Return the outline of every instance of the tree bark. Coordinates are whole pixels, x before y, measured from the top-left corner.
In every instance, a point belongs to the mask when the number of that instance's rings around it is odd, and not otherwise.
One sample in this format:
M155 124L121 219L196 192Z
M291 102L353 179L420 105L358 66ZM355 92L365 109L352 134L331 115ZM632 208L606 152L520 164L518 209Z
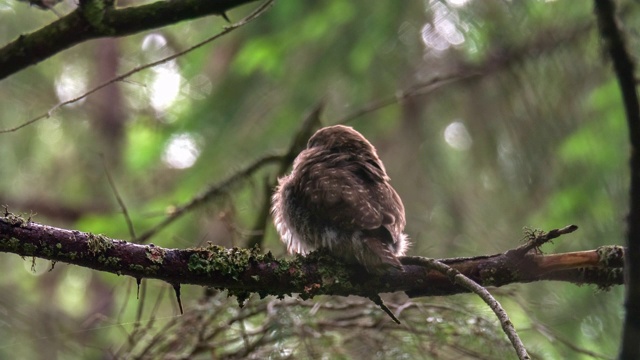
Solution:
M107 37L119 37L157 28L187 20L212 15L223 15L226 11L256 0L204 0L158 1L154 3L138 6L119 9L113 6L113 1L97 0L85 0L80 2L77 9L56 21L29 34L21 35L15 40L0 49L0 80L52 56L79 43L92 39Z
M403 258L404 272L395 270L379 276L370 276L364 269L340 263L327 252L317 251L305 257L297 256L291 259L277 259L270 253L263 254L257 249L228 249L213 245L204 248L182 249L168 249L157 246L136 244L99 235L38 224L7 213L0 220L0 251L63 262L101 271L141 278L159 279L175 285L190 284L226 289L241 300L254 291L262 296L272 295L280 297L298 292L304 299L322 294L371 296L378 293L405 291L410 297L459 294L469 290L452 283L446 275L414 264L411 257ZM566 281L579 284L594 284L603 289L623 283L623 248L618 246L606 246L593 250L561 254L539 255L533 246L526 245L499 254L440 260L483 286L501 286L513 283L524 283L543 280Z

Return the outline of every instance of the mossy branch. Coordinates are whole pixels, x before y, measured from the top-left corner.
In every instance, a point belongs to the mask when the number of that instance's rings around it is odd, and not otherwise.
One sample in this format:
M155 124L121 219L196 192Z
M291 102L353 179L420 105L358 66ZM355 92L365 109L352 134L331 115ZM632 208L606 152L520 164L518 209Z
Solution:
M183 21L211 15L224 15L225 11L256 0L203 0L159 1L150 4L121 8L111 7L108 2L96 1L83 1L76 10L46 26L29 34L20 36L0 49L0 80L29 66L33 65L75 45L88 40L105 37L121 37L177 23Z
M344 265L325 252L315 252L306 257L297 256L291 259L277 259L270 253L263 254L257 249L228 249L213 245L204 248L182 249L169 249L152 245L141 245L89 233L47 226L26 220L7 212L0 220L0 251L72 264L100 271L140 278L158 279L173 284L191 284L226 289L241 299L252 293L282 297L296 292L306 299L321 294L370 296L377 293L405 291L409 296L447 295L468 292L466 288L454 284L442 273L412 263L411 258L405 260L404 272L394 270L381 276L371 277L364 270ZM439 260L483 286L501 286L512 283L524 283L542 280L556 280L582 284L594 284L603 289L623 283L623 247L607 246L593 250L561 254L541 255L529 253L521 255L511 251L493 255Z

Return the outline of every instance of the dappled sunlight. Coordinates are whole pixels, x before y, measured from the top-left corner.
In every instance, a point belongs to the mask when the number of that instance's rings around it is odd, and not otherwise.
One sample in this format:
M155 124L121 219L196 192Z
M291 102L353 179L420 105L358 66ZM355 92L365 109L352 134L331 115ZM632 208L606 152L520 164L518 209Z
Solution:
M604 326L602 321L599 316L593 315L589 315L582 319L580 324L581 333L591 340L595 340L599 338L603 335Z
M155 111L160 113L168 109L177 99L180 92L181 81L181 76L178 70L178 67L175 61L171 61L153 68L154 75L153 80L149 88L151 104Z
M166 38L162 35L157 33L153 33L144 37L144 38L141 44L141 49L145 52L145 56L149 57L150 55L163 52L166 48L167 42Z
M194 136L187 133L173 135L165 147L162 157L163 162L169 167L177 169L184 169L193 166L200 154L200 148Z
M150 70L152 72L150 84L148 84L148 94L151 105L157 113L163 113L177 100L181 90L182 82L182 78L178 64L175 60L171 60L154 67ZM141 44L141 48L144 52L144 56L147 62L157 61L168 56L172 53L171 49L167 47L167 40L163 35L156 33L146 35Z
M451 4L453 6L458 7L462 7L468 4L471 0L447 0L447 3Z
M443 51L447 49L451 46L461 45L465 40L463 33L459 31L459 27L466 27L460 20L457 14L445 5L437 1L432 1L431 10L433 13L433 21L424 25L421 30L421 37L424 44L430 49L438 51Z
M67 101L83 94L88 88L88 81L86 69L87 68L77 65L65 64L60 74L55 81L55 92L60 102ZM67 106L77 107L83 104L86 99L82 99Z
M15 11L13 7L16 3L15 1L7 0L0 0L0 13L11 13L15 14Z
M451 148L462 151L469 150L472 145L472 140L471 136L462 122L457 121L452 123L447 126L444 132L444 138L446 142Z

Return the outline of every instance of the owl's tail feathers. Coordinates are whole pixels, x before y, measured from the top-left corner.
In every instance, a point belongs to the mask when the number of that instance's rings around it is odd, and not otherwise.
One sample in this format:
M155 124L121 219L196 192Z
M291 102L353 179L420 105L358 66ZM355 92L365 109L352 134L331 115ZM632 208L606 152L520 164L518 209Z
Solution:
M363 238L364 247L363 256L359 259L363 266L364 265L368 272L373 273L383 273L393 268L402 271L404 271L403 267L399 259L394 254L389 245L377 238Z

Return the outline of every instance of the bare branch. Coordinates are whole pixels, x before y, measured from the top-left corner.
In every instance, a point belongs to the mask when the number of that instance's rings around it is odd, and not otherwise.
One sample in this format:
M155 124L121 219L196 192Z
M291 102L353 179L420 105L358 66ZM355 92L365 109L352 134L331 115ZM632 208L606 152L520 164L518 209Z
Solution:
M280 159L280 165L274 178L266 181L265 186L265 197L251 232L252 236L248 239L247 244L249 248L257 247L261 249L266 227L268 222L271 206L271 194L273 189L277 183L277 178L284 175L293 162L297 154L305 147L307 139L310 138L315 128L320 125L320 118L324 105L324 101L319 101L309 112L305 117L300 128L293 138L293 140L286 152Z
M203 46L244 25L260 16L272 5L274 0L268 0L253 12L249 15L238 22L225 27L222 31L211 37L203 41L184 50L153 62L136 67L95 87L84 93L76 97L59 103L52 107L45 113L12 128L4 129L0 129L0 134L13 132L46 118L50 118L56 111L65 106L81 100L106 87L112 84L125 79L140 71L160 65L184 55ZM2 64L2 54L0 49L0 64ZM0 80L2 72L0 69Z
M357 119L365 115L402 102L402 100L413 97L425 95L445 85L466 79L481 75L480 73L473 71L458 70L453 73L441 76L435 76L428 80L417 84L404 91L400 91L394 95L386 98L374 100L340 119L335 123L342 124L346 124Z
M113 7L113 1L98 0L82 1L76 10L56 21L32 33L20 36L15 40L0 49L0 80L48 58L61 51L88 40L105 37L119 37L161 27L182 21L212 15L220 15L231 9L256 0L221 0L217 1L203 0L181 1L159 1L149 4L118 9Z
M108 181L109 185L112 190L115 197L121 209L127 225L132 242L136 240L135 230L133 223L129 215L128 210L124 201L120 195L118 190L107 166L104 156L102 158L103 168Z
M528 239L527 243L520 247L515 250L521 255L526 253L533 249L536 249L540 247L544 244L563 235L571 233L577 230L579 226L573 225L569 225L559 229L554 229L547 232L543 232L538 230L525 229L525 234Z
M191 199L188 203L181 205L175 207L169 215L163 220L159 224L140 235L136 240L140 243L145 243L152 237L167 226L182 216L191 211L206 203L215 197L225 193L234 185L238 182L245 179L264 166L276 162L280 161L283 156L276 154L270 154L256 160L244 168L237 171L221 182L211 185L200 194Z
M369 113L400 103L406 99L426 95L449 84L464 81L472 81L518 64L528 58L533 53L537 55L548 53L557 49L564 49L567 43L588 34L593 25L591 21L585 21L569 27L552 27L540 30L537 35L523 42L509 46L502 45L491 50L486 58L477 63L463 63L456 64L455 69L446 74L438 74L425 81L417 83L407 89L398 91L393 95L384 98L373 100L341 118L335 123L346 124Z

